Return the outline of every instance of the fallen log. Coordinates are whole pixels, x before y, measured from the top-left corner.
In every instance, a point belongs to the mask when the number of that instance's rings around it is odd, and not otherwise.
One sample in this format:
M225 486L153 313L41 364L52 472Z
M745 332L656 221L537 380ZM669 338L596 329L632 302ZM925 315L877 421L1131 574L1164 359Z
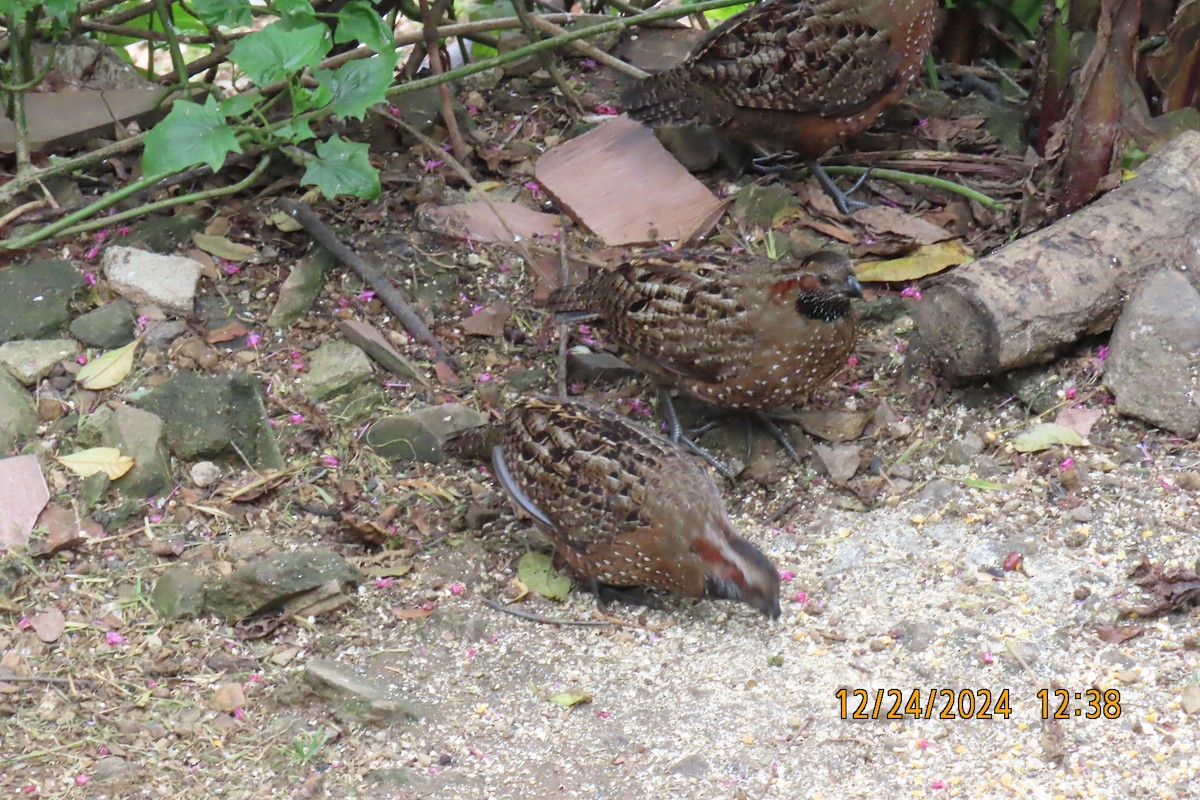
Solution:
M1196 247L1200 229L1200 133L1188 131L1172 140L1137 170L1138 174L1085 208L948 275L925 290L913 317L942 374L952 379L982 378L1021 366L1047 361L1083 336L1111 329L1123 304L1146 274L1162 267L1179 265Z

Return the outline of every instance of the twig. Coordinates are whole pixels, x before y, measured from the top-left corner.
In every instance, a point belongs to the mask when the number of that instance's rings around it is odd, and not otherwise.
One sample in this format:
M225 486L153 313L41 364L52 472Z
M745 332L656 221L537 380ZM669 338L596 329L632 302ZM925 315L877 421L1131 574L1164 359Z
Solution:
M863 175L869 171L872 177L899 183L923 184L964 196L994 210L1002 210L1005 205L981 192L951 181L933 176L887 169L876 169L854 166L826 166L825 171L832 175Z
M584 109L578 97L572 88L567 82L549 52L538 52L537 57L543 68L550 76L566 100L574 106L579 113L584 113ZM532 44L540 40L530 13L525 4L525 0L511 0L512 7L521 21L525 34Z
M427 0L420 0L420 6L423 19L423 31L425 38L425 45L433 75L438 76L445 72L437 36L437 21L434 16L440 17L444 12L446 0L438 0L432 12ZM439 85L440 111L455 153L459 159L469 158L470 151L462 137L454 112L452 98L448 85L443 83Z
M615 624L610 620L573 620L548 617L521 609L506 606L490 598L484 598L483 603L494 610L538 623L565 626L596 627L606 627Z
M522 238L515 233L496 207L488 195L474 178L466 167L449 153L444 152L434 141L401 119L383 114L384 118L401 127L434 153L444 158L454 171L462 178L487 206L511 239L509 244L515 248L528 265L533 265L533 256Z
M578 41L571 44L572 49L592 59L628 76L638 79L643 79L649 77L649 73L625 62L583 41ZM538 16L534 16L532 21L534 26L540 30L553 36L561 36L567 33L565 29Z
M0 249L19 249L54 236L74 234L112 225L162 209L236 193L252 185L263 173L271 162L271 157L265 156L247 177L236 183L217 188L169 198L104 217L74 224L134 194L151 189L159 182L170 179L170 175L151 176L105 195L93 203L66 216L54 223L19 239L11 239L0 242Z
M399 292L379 271L343 244L317 216L309 204L287 198L278 198L277 204L301 225L317 243L349 267L376 292L377 296L396 317L410 334L420 341L433 347L437 358L457 369L458 365L449 355L441 342L429 329Z
M567 354L569 338L568 325L561 321L557 325L559 337L558 351L559 359L557 381L558 396L567 398ZM566 245L566 232L565 227L560 231L559 252L559 286L565 288L569 275L569 264Z

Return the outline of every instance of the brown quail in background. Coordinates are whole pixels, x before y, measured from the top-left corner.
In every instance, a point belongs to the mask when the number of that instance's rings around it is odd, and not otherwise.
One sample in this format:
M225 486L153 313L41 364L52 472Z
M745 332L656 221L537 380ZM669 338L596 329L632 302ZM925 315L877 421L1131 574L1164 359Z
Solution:
M697 598L706 596L745 602L773 619L780 615L778 571L765 555L736 533L725 510L719 490L709 474L679 446L617 415L586 403L546 397L528 397L517 400L506 412L504 442L492 451L494 473L515 504L525 510L553 541L561 558L601 596L605 587L638 587L671 591Z
M791 149L802 158L845 213L849 206L847 199L814 160L838 143L868 128L886 108L900 98L918 73L931 46L937 22L937 0L766 0L739 13L708 33L682 63L633 85L622 100L629 117L651 126L693 124L710 125L729 138L771 149Z
M665 385L722 408L756 411L789 404L825 382L843 368L855 342L857 326L850 299L863 296L848 256L821 250L798 262L728 254L718 251L676 251L633 258L583 284L558 290L549 299L550 310L583 318L584 313L604 324L610 339L633 358L636 365Z

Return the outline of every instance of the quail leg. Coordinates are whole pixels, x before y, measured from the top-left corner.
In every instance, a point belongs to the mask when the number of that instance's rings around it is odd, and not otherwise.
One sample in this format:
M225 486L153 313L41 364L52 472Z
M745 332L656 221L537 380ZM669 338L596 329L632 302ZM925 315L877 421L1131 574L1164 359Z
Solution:
M869 170L862 175L848 191L841 190L820 164L815 159L806 161L806 166L816 179L826 193L830 196L841 213L848 215L859 209L869 208L871 204L861 201L852 199L850 196L859 189L868 178L870 174Z
M776 440L794 462L798 464L802 463L802 459L787 435L779 426L775 419L765 412L759 411L743 412L746 419L759 424ZM698 426L687 431L689 437L697 438L723 422L729 414L725 413L714 417ZM750 448L749 440L747 446L748 452Z
M660 610L664 608L661 602L655 597L647 593L645 587L619 587L592 581L591 589L595 596L597 604L601 612L607 612L607 608L610 603L615 601Z
M704 460L714 468L718 473L732 481L736 479L735 473L723 462L715 456L700 446L690 436L684 436L669 390L665 388L659 388L659 411L667 425L669 436L673 442L683 445L690 451Z

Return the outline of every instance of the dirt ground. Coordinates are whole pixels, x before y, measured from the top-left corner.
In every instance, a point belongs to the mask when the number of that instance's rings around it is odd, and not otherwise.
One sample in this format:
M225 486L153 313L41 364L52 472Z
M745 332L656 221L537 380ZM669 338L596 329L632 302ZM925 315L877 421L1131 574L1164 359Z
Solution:
M601 620L591 597L575 591L564 604L529 595L511 606L552 620L538 622L501 612L484 602L517 597L516 563L533 541L479 465L452 460L441 466L387 463L360 443L367 420L452 399L483 409L503 409L514 369L555 371L554 340L540 340L544 313L531 302L534 273L501 248L453 244L409 230L413 204L463 199L452 173L413 149L386 170L384 203L319 212L355 247L373 249L462 360L464 384L427 390L380 374L388 400L364 419L341 419L297 396L293 362L336 333L338 316L397 327L354 277L336 267L310 315L289 332L264 329L282 277L309 248L304 233L282 234L263 221L273 209L255 199L190 210L230 220L229 237L261 246L261 263L202 282L202 294L229 302L263 341L249 367L219 347L216 370L249 369L261 380L281 444L289 460L332 456L250 503L179 502L50 558L29 561L12 608L0 608L0 657L23 677L0 683L0 796L53 798L176 797L585 798L589 800L823 798L1191 798L1200 796L1200 634L1194 607L1138 619L1123 614L1156 602L1130 575L1143 562L1171 571L1195 568L1200 446L1116 417L1102 383L1101 337L1041 371L1053 406L1103 410L1084 447L1017 453L1011 441L1036 414L1009 384L946 387L927 364L898 285L870 292L856 358L812 407L869 414L853 479L837 486L811 456L793 465L766 439L747 458L740 426L732 422L706 444L749 465L737 483L721 483L736 524L784 573L783 616L771 623L742 605L672 601L661 611L616 606ZM147 595L165 569L182 562L213 582L247 559L306 546L329 546L366 571L386 564L394 576L373 578L338 612L288 623L261 638L215 617L164 623L151 609ZM343 721L303 683L306 664L333 659L390 685L426 712L422 718L369 725ZM395 536L382 551L339 522L300 508L341 502L351 487L361 520L398 503ZM522 107L496 106L495 140L524 125L504 164L527 165L547 132L566 133L565 122L546 123ZM495 338L462 335L457 321L502 297L514 305L508 332ZM646 381L599 389L574 387L589 398L625 410L654 396ZM66 629L50 644L36 636L29 618L52 605L65 613ZM79 480L45 459L54 498L69 507L79 496ZM181 368L164 350L139 362L139 378ZM69 450L72 436L48 428L40 443L46 455ZM82 263L93 242L80 240L55 251ZM725 246L747 238L728 222L717 235ZM974 241L1001 241L1006 232L971 230ZM890 721L895 691L912 712ZM216 490L249 477L234 465ZM434 373L423 347L405 353ZM859 707L858 690L866 690L865 719L848 719ZM806 454L813 444L795 427L791 433ZM572 239L572 253L596 248Z
M495 611L483 601L517 595L515 563L532 542L527 524L514 519L479 466L453 461L440 467L385 464L331 422L322 434L324 450L341 453L342 465L219 515L179 514L128 528L53 559L31 562L23 604L0 628L0 649L37 679L3 685L0 785L6 795L50 797L271 797L524 798L1195 797L1200 756L1194 704L1200 648L1194 611L1144 620L1121 619L1121 611L1150 602L1129 575L1140 562L1192 567L1200 494L1174 485L1200 463L1196 444L1171 439L1105 413L1084 448L1022 455L1003 444L1030 413L1001 389L940 387L922 363L907 315L867 323L856 366L818 401L834 409L892 409L891 420L857 441L865 468L843 489L812 468L785 463L771 440L756 440L748 478L724 487L738 527L774 560L784 575L784 615L771 623L742 605L674 602L661 611L614 606L615 625L586 627L535 622ZM438 490L406 508L413 522L398 540L407 575L366 582L349 608L251 640L216 617L164 624L147 605L148 589L173 560L153 555L151 541L183 538L183 561L213 580L253 554L313 545L333 546L364 569L381 562L378 550L356 541L334 521L299 512L291 502L348 480L372 488L378 504L420 479ZM381 726L339 722L300 680L308 660L332 658L386 680L429 715ZM1085 348L1047 373L1091 406L1104 409L1094 349ZM500 386L507 364L554 363L534 347L463 340L465 361L492 369ZM592 598L575 591L564 605L529 597L514 606L559 621L599 621ZM67 629L57 643L43 644L28 627L28 613L52 604L66 612ZM895 689L923 718L885 719L895 695L875 696ZM228 684L241 685L245 704L228 714L214 697ZM651 392L636 382L596 396L609 404ZM1066 719L1046 721L1040 694L1057 711L1059 689L1070 693ZM1088 720L1087 691L1102 694L1104 717ZM837 693L867 690L866 719L850 720L859 699ZM742 428L730 422L723 452L737 454ZM978 454L952 451L973 433L984 446ZM590 698L570 708L550 699L562 691ZM979 710L989 692L993 719L959 718ZM48 466L68 503L72 484ZM943 719L946 691L956 693L951 719ZM336 280L321 301L338 308Z

